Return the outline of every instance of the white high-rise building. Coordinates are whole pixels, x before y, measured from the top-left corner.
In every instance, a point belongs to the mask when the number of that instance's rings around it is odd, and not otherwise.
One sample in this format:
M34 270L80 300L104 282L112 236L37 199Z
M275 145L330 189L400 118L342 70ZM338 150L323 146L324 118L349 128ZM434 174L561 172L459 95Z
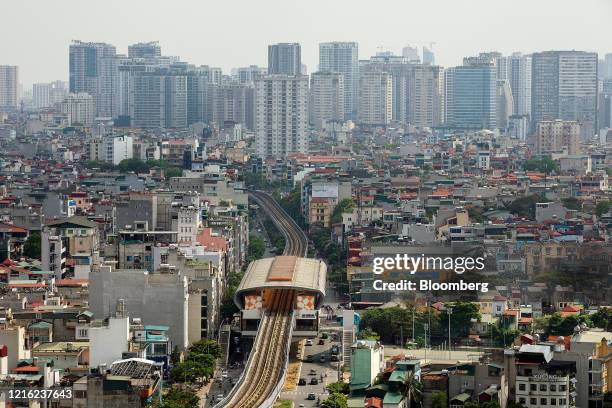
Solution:
M344 110L346 119L352 119L356 117L359 86L359 77L358 44L355 42L328 42L319 44L319 71L341 73L344 77L345 106Z
M392 75L388 73L372 71L373 72L362 72L360 75L359 100L359 112L358 119L361 124L374 125L386 125L390 123L392 118L393 105L392 84Z
M531 55L523 55L520 53L514 53L508 57L508 79L512 92L514 104L514 114L519 115L531 115Z
M60 104L60 111L67 115L69 125L79 124L83 126L92 126L95 116L94 100L92 96L86 93L80 93L74 94L70 93Z
M69 53L70 93L89 93L94 99L96 116L105 117L116 117L119 110L119 97L118 62L115 46L103 43L90 43L75 41L70 45Z
M423 58L423 64L435 65L435 57L434 52L427 47L423 47L423 52L422 50Z
M609 53L605 55L604 60L604 67L603 78L612 80L612 53Z
M507 129L509 123L509 119L513 114L513 105L514 107L513 97L510 86L509 82L506 80L498 80L497 83L497 125L499 129Z
M133 137L128 135L108 137L104 139L103 145L104 153L106 157L105 161L113 163L114 165L118 165L121 161L133 158Z
M19 104L19 98L18 91L19 85L18 70L18 66L0 65L0 110L16 110Z
M577 121L580 125L582 137L589 138L594 134L597 128L597 106L598 84L597 76L598 58L597 53L580 51L546 51L532 54L532 112L531 116L532 124L545 120L560 119L567 121Z
M415 126L426 127L439 126L443 120L443 112L444 108L443 93L444 74L443 69L438 66L426 64L414 64L410 66L408 81L408 119L409 123Z
M338 73L320 72L316 72L311 75L310 90L310 123L318 129L322 129L324 121L344 121L345 113L344 75Z
M402 48L402 56L409 62L416 63L420 62L419 54L418 49L417 47L413 47L409 45L408 45Z
M66 82L62 81L55 81L50 83L38 83L34 84L32 89L33 101L33 106L38 109L53 106L63 100L68 95L68 90Z
M33 100L33 104L34 108L44 108L50 106L50 89L51 87L49 83L34 83L32 90Z
M278 43L280 44L269 45L268 50L268 74L300 75L302 70L301 55L301 46L297 43Z
M256 111L255 115L256 141L256 151L258 156L262 158L272 157L283 158L293 152L308 153L308 76L266 75L255 79L255 99Z

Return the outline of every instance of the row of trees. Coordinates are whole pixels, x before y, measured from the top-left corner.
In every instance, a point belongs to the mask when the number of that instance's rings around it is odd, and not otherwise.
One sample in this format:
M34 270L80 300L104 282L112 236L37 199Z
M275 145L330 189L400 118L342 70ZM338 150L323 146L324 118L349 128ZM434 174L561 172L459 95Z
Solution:
M612 310L606 308L602 308L592 315L572 315L564 317L558 312L551 315L541 317L534 320L533 327L534 332L542 333L546 336L568 336L574 334L574 328L579 325L584 324L590 327L598 327L608 331L612 326Z
M402 337L406 341L413 338L422 347L425 343L425 324L430 324L430 334L432 345L442 344L448 340L448 314L434 310L419 310L412 304L407 304L406 307L394 307L378 309L368 309L361 314L361 330L360 337L365 338L379 338L383 343L394 344ZM477 305L471 302L457 302L452 305L453 311L450 318L452 338L467 337L473 321L479 321L481 317Z
M163 160L153 160L143 161L139 159L131 158L133 159L124 159L117 165L108 162L94 161L89 161L85 163L85 167L92 169L96 168L105 171L118 171L121 173L127 173L131 172L138 173L148 173L153 168L159 168L163 169L166 177L177 177L182 175L182 169L173 165L167 161Z
M221 355L221 349L218 343L212 340L204 339L194 344L187 350L187 358L183 361L179 361L180 354L176 348L173 354L172 358L174 366L171 370L169 376L169 380L170 384L181 383L185 386L187 383L204 382L209 381L214 375L216 360ZM152 406L155 408L195 408L200 406L200 399L196 394L185 388L172 387L163 397L161 402L157 402Z

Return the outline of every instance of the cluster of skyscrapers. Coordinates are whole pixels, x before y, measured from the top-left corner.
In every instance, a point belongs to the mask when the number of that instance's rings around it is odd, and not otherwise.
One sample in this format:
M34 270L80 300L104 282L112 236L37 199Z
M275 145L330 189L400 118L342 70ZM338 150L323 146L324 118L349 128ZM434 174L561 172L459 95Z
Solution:
M118 54L114 45L75 41L69 47L69 86L60 81L33 85L33 107L42 108L61 104L63 111L78 112L78 122L87 125L96 117L113 119L116 125L146 128L181 128L200 122L221 126L228 121L239 123L256 134L259 156L279 156L296 151L307 151L309 130L321 129L326 122L351 120L362 126L410 125L419 128L442 127L461 130L499 129L513 135L521 129L535 130L537 123L549 119L559 119L578 122L583 138L597 134L599 128L611 126L612 108L612 53L600 61L596 53L580 51L548 51L525 55L518 53L506 56L494 51L464 58L462 65L445 69L437 65L431 48L423 47L421 59L417 47L404 47L401 56L388 52L380 52L368 59L360 60L357 42L331 42L319 44L319 68L309 76L301 58L301 46L297 43L281 43L268 46L268 64L266 68L252 65L233 70L231 75L225 75L220 68L188 64L177 57L163 56L158 42L140 43L129 46L127 56ZM18 67L0 66L0 108L18 107Z

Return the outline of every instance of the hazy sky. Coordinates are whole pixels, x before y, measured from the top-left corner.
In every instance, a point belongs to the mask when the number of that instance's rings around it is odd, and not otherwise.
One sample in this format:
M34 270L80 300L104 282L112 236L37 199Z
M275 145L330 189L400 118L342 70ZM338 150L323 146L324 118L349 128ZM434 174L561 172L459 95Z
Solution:
M0 21L0 64L19 65L22 84L68 78L68 46L72 39L110 43L116 45L118 53L127 53L128 44L143 41L159 40L164 55L177 55L185 62L222 67L227 74L232 67L254 64L265 66L267 62L267 44L279 42L299 42L302 46L302 59L310 72L315 71L318 60L318 43L326 41L358 41L360 59L366 59L380 48L400 53L404 45L425 45L433 41L437 62L444 66L459 65L463 56L495 50L505 54L515 51L529 52L552 49L575 49L597 51L601 54L612 51L612 0L303 0L239 0L235 1L211 0L2 0L2 17Z

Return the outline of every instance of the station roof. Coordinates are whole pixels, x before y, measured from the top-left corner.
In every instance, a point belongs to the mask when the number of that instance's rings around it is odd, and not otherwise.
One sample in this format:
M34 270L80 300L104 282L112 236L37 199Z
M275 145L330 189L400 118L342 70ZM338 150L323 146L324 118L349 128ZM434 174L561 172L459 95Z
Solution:
M316 295L316 307L323 301L325 295L326 273L326 264L321 260L291 256L278 256L274 257L259 259L250 264L236 292L235 301L239 308L244 308L244 294L254 290L269 289L294 289L300 291L311 292Z

